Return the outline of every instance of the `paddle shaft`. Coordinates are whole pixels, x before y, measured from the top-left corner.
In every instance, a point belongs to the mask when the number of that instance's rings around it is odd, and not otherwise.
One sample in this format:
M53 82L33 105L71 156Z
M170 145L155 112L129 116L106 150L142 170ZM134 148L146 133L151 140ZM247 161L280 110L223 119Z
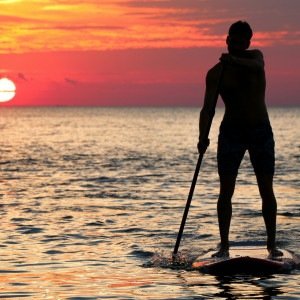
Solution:
M201 153L198 158L198 160L194 174L188 197L186 204L179 231L177 237L176 243L174 248L173 255L176 255L178 251L181 240L185 225L189 210L193 195L196 184L202 161L204 155L205 154Z
M186 221L193 196L194 191L197 181L198 176L202 162L204 154L205 153L200 153L198 159L193 178L188 197L185 208L180 227L177 237L173 252L173 255L177 255L180 244ZM224 71L224 67L222 64L220 74L218 80L216 91L216 93L214 97L214 110L216 106L219 93L220 86ZM211 127L212 121L212 119L211 119L206 129L205 136L208 140L209 132Z

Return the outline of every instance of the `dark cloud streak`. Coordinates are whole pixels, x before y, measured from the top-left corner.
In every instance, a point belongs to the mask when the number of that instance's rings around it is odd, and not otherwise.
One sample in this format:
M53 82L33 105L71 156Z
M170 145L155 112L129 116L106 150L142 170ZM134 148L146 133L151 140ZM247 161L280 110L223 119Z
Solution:
M222 1L216 0L169 0L155 1L151 0L143 1L134 1L119 2L120 5L141 10L140 15L150 19L166 20L181 21L179 22L191 21L198 22L202 20L220 20L224 19L224 23L229 20L233 21L241 19L246 20L255 25L253 26L261 31L278 31L282 30L299 31L300 25L299 17L300 5L300 0L275 0L269 1L253 0L249 1L231 0ZM222 23L221 21L216 24L212 24L212 32L218 33L225 30L223 26L217 26ZM139 12L132 12L136 14Z
M78 85L79 82L76 80L69 78L65 78L65 82L69 84L74 86Z
M48 25L46 26L32 27L29 29L36 30L56 30L71 31L94 30L105 30L109 31L120 30L124 30L128 29L125 27L119 26L115 26L95 25L58 25L50 26L52 25Z
M24 81L28 81L29 79L22 73L18 73L18 78Z

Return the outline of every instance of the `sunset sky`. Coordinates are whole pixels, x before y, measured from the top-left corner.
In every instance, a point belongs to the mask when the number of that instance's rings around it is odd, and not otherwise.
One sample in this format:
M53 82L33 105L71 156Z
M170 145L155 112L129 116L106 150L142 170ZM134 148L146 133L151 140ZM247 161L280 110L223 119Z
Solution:
M207 70L217 62L222 52L226 52L225 38L230 24L240 19L248 21L254 30L252 47L261 49L265 56L267 79L267 104L272 105L291 105L300 104L300 17L300 0L163 0L107 0L0 0L0 77L7 77L14 81L17 87L16 97L7 105L167 105L201 105L203 101L205 75Z

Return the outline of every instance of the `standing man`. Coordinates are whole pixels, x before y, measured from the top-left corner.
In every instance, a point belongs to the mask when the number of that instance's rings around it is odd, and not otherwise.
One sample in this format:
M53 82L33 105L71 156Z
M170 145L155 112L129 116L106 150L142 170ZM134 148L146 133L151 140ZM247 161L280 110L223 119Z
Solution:
M274 141L265 101L265 90L266 86L263 55L260 50L248 50L252 36L252 30L247 22L238 21L230 26L226 41L229 53L221 55L220 62L208 71L206 78L206 89L204 103L200 115L199 127L200 131L198 147L198 152L204 154L209 144L208 133L215 111L215 101L216 95L220 94L225 105L225 113L220 128L217 157L220 182L220 192L217 207L220 237L221 238L220 249L213 255L219 257L229 256L229 231L232 212L231 200L234 190L239 167L245 153L248 150L255 173L259 190L262 200L262 211L267 233L267 248L271 257L283 255L275 246L277 205L273 190L274 161Z

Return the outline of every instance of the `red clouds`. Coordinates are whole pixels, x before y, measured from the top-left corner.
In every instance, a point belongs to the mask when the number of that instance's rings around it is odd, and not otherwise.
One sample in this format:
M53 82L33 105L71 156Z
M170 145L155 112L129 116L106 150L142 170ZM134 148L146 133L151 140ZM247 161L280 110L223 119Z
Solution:
M299 92L298 83L300 66L299 62L299 20L298 13L300 6L299 0L290 0L288 4L281 0L251 1L230 0L222 2L215 0L153 0L145 1L123 0L102 1L52 0L38 1L6 1L0 4L1 35L0 40L0 74L11 78L17 83L18 93L10 105L201 105L204 91L204 79L206 71L217 62L221 52L226 51L225 40L229 25L240 18L250 22L254 30L254 36L252 46L261 48L265 54L268 85L268 95L269 103L280 104L297 104Z

